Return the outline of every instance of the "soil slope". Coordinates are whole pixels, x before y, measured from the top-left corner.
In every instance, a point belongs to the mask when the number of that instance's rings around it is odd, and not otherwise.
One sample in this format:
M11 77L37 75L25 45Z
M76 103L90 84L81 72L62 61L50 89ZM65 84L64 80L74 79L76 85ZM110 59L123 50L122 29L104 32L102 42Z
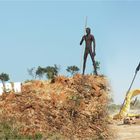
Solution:
M61 137L60 139L104 139L108 139L109 135L109 131L107 125L107 113L106 109L108 92L109 92L106 78L102 76L94 76L89 75L83 76L78 74L71 78L68 78L61 76L56 77L51 84L47 81L33 81L23 84L22 89L22 93L18 94L12 93L7 94L3 94L0 98L0 121L10 121L14 122L13 128L18 126L18 133L25 135L31 135L33 136L38 133L43 135L44 138L51 138L55 133Z

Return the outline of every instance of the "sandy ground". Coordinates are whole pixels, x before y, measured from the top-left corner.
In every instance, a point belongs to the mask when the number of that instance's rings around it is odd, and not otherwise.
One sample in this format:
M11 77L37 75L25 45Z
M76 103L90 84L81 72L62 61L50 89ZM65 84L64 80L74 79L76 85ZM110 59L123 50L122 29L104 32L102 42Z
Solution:
M129 125L123 125L123 124L119 122L120 123L115 123L111 125L110 125L113 130L115 136L114 140L140 140L140 120L137 120L139 121L135 124Z

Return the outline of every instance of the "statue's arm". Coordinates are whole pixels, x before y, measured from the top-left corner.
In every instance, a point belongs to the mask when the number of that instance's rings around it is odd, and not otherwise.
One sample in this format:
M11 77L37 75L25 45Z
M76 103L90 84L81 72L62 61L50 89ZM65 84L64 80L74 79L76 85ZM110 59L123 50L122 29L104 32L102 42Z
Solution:
M92 36L93 46L94 55L96 55L95 51L96 45L95 39L94 36Z
M81 46L83 42L85 37L83 36L80 42L80 44Z

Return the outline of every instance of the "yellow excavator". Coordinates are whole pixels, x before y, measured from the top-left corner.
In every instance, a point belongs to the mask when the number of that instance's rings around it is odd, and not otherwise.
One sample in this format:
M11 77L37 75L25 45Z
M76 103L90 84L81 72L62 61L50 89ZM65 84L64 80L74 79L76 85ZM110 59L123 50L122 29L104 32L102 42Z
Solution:
M140 117L140 114L129 114L129 113L131 102L133 98L134 97L140 94L140 89L136 89L131 91L131 88L136 77L137 73L140 69L140 62L135 71L135 74L132 81L130 86L126 94L126 96L122 105L120 109L119 113L113 116L113 119L125 119L127 117Z
M140 89L135 89L137 90L133 90L129 92L125 98L124 102L121 108L119 113L115 115L114 115L113 119L124 119L126 117L140 117L140 114L129 114L129 113L131 102L133 98L134 97L140 94Z

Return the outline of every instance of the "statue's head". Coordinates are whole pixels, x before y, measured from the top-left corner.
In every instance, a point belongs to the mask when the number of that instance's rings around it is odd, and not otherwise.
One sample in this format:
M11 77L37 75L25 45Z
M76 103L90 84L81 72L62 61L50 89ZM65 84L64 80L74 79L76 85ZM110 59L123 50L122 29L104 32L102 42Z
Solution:
M91 30L88 26L86 29L86 33L89 34L90 34Z

